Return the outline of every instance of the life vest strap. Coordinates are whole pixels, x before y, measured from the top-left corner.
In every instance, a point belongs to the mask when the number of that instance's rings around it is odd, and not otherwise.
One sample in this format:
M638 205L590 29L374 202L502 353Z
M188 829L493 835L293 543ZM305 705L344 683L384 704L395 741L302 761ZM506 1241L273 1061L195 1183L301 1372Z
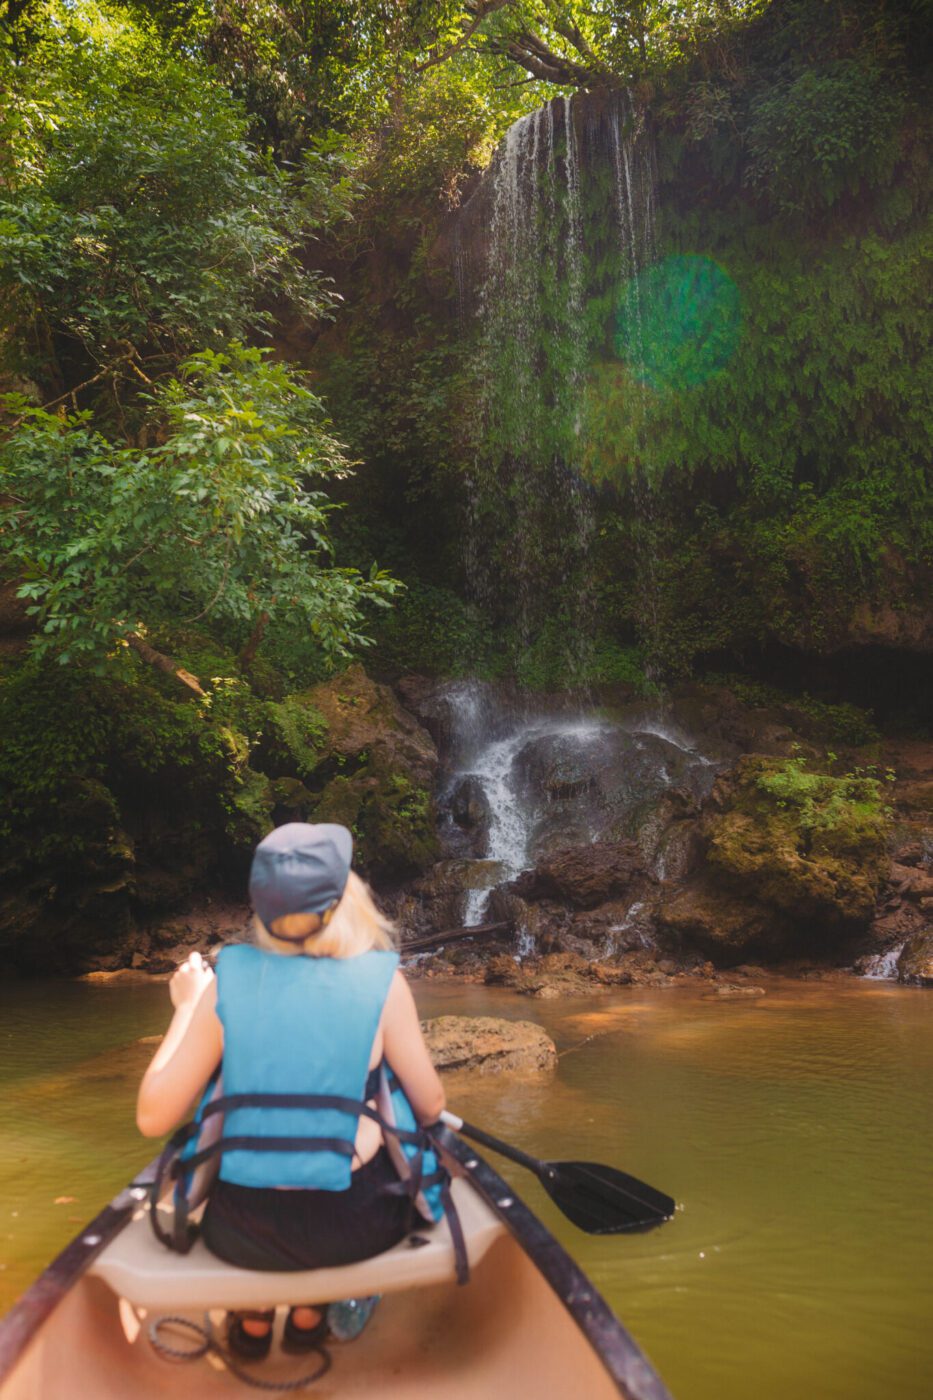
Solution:
M292 1153L329 1152L353 1159L356 1143L345 1137L296 1137L222 1136L204 1148L186 1156L184 1150L200 1132L206 1119L240 1109L331 1110L356 1119L365 1117L377 1123L384 1135L414 1149L409 1156L409 1175L380 1189L383 1194L407 1197L413 1210L419 1194L431 1187L438 1186L451 1233L458 1284L469 1279L469 1267L462 1227L450 1191L450 1176L442 1166L429 1173L424 1173L424 1154L432 1148L426 1129L406 1130L389 1121L367 1102L338 1095L258 1092L225 1095L209 1101L195 1119L176 1130L162 1151L152 1188L150 1217L154 1232L163 1244L181 1253L189 1252L197 1233L189 1220L188 1179L201 1165L227 1152L239 1150L263 1153L287 1152ZM172 1234L161 1228L157 1207L165 1177L174 1182ZM398 1079L383 1062L391 1092L400 1087ZM372 1097L373 1073L368 1075L365 1090L366 1098Z
M352 1158L355 1153L354 1144L346 1139L319 1137L260 1137L246 1135L221 1138L204 1149L183 1160L178 1158L173 1162L169 1174L171 1179L176 1180L185 1174L194 1170L215 1155L238 1150L262 1152L331 1152Z
M205 1106L198 1122L194 1124L193 1131L199 1131L202 1123L212 1116L244 1108L261 1108L295 1110L320 1109L340 1112L356 1117L366 1117L377 1123L384 1131L392 1133L402 1142L417 1144L421 1142L421 1135L398 1127L387 1122L380 1112L365 1102L338 1095L281 1093L262 1093L227 1094L210 1102ZM190 1129L193 1125L184 1125Z

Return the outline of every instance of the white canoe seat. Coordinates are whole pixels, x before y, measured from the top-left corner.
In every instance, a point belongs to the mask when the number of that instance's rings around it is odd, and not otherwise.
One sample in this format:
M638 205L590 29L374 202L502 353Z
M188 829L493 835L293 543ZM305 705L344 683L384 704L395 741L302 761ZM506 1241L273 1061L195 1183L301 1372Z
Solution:
M96 1260L89 1273L103 1280L113 1293L139 1308L181 1310L219 1308L255 1308L300 1303L313 1303L380 1294L452 1282L456 1276L454 1253L447 1222L415 1230L416 1237L427 1242L414 1247L407 1239L379 1256L341 1267L295 1272L259 1272L237 1268L215 1258L199 1240L189 1254L182 1256L166 1248L154 1237L146 1210L142 1210ZM464 1230L471 1267L478 1264L505 1227L464 1179L455 1180L451 1188Z

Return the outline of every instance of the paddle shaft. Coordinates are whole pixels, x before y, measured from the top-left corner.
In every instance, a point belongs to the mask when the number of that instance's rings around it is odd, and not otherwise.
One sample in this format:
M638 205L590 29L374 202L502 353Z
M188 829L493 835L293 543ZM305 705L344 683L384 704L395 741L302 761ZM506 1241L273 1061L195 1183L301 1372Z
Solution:
M554 1171L548 1164L489 1134L445 1109L440 1116L440 1121L450 1128L526 1168L543 1180L554 1177Z

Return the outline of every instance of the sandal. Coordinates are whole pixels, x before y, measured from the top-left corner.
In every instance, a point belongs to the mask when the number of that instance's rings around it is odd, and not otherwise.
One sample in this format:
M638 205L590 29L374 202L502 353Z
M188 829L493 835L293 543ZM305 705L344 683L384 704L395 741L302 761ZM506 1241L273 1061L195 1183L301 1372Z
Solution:
M294 1320L295 1308L290 1309L286 1317L281 1344L282 1351L292 1354L297 1354L311 1350L319 1349L327 1337L329 1329L326 1305L320 1305L321 1318L312 1328L298 1327Z
M380 1294L361 1298L347 1299L331 1304L328 1311L328 1319L331 1336L335 1341L344 1342L355 1340L369 1323L373 1313L380 1299Z
M258 1361L264 1360L269 1354L271 1347L274 1316L274 1310L260 1311L227 1312L227 1343L231 1352L244 1359ZM243 1325L244 1320L268 1322L268 1329L263 1335L255 1335L246 1331Z

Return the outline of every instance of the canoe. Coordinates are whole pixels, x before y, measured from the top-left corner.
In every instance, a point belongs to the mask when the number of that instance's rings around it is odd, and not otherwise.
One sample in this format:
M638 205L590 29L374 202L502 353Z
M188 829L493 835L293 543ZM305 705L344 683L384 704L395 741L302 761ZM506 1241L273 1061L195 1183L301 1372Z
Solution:
M228 1308L278 1308L274 1338L278 1338L287 1305L382 1294L382 1299L364 1333L354 1342L327 1344L332 1368L303 1394L353 1400L493 1400L520 1388L532 1400L672 1400L662 1380L590 1281L519 1197L477 1153L445 1128L435 1138L450 1173L470 1260L470 1282L458 1287L451 1238L445 1221L375 1258L339 1268L296 1273L263 1273L233 1268L216 1259L199 1241L187 1256L174 1255L155 1240L148 1217L153 1165L133 1181L60 1254L0 1322L0 1400L174 1400L219 1400L251 1393L213 1351L187 1365L170 1364L153 1350L149 1333L159 1317L187 1318L223 1339L223 1314ZM258 1364L238 1363L260 1382L286 1382L313 1370L319 1358L282 1355L275 1339L270 1357ZM166 1323L156 1335L181 1350L191 1349L195 1338Z

